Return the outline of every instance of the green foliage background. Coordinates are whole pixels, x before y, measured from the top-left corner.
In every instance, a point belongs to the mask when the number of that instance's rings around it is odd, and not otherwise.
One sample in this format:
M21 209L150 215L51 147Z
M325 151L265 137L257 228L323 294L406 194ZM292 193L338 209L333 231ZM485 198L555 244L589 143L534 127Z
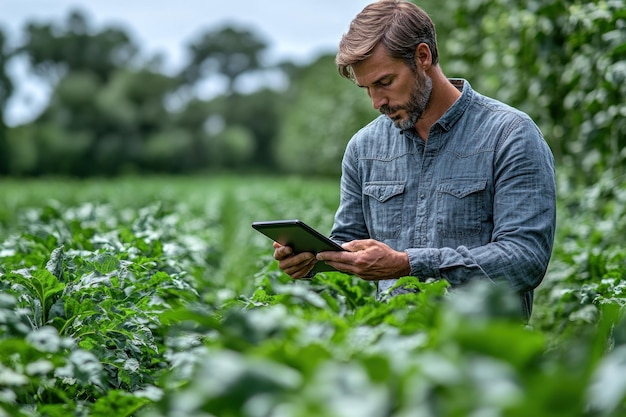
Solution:
M132 173L192 173L221 170L280 172L337 176L342 151L353 133L376 116L365 94L337 74L330 54L300 66L287 62L267 66L262 59L268 46L258 35L243 28L208 28L188 45L190 59L176 75L165 75L157 58L138 61L139 46L122 30L113 26L94 31L85 17L74 12L64 22L32 23L25 27L23 44L12 46L0 35L0 104L4 105L15 89L4 68L15 57L27 58L34 72L47 81L54 93L44 113L27 125L5 128L0 123L0 173L22 176L71 175L83 177ZM589 183L609 169L617 176L623 174L626 127L626 16L624 0L424 0L417 3L431 14L437 26L442 68L448 76L467 78L477 91L502 100L529 113L537 121L556 156L559 166L576 167L577 180ZM242 78L269 75L281 77L286 81L284 88L263 88L252 93L239 90ZM203 100L196 95L198 84L224 79L227 87L221 95Z
M275 148L278 161L281 167L289 172L302 174L307 173L326 175L337 175L341 166L341 159L348 139L366 123L376 117L377 113L372 107L368 97L358 88L339 76L332 56L324 56L302 71L296 84L292 87L294 98L289 100L291 106L285 111Z
M327 234L338 199L337 181L262 177L126 178L117 180L0 181L0 229L0 415L21 416L284 416L454 416L487 413L504 416L622 416L626 411L626 315L626 251L621 243L625 230L626 190L623 184L607 178L594 186L571 188L568 178L559 177L560 188L569 190L558 199L560 217L555 251L546 279L539 288L530 326L522 326L506 308L507 293L492 286L478 285L456 293L448 291L445 281L425 283L406 278L405 283L420 291L391 298L376 298L372 284L341 273L320 274L310 281L295 282L279 271L271 256L271 242L249 226L253 220L300 217Z
M72 14L63 23L34 23L24 28L24 44L10 45L0 28L0 103L3 107L15 89L5 67L14 57L23 56L54 91L48 108L29 124L8 127L0 120L0 269L0 416L244 416L248 417L371 416L626 416L626 249L626 191L624 184L626 8L623 0L425 0L419 3L432 15L438 28L441 64L447 76L467 78L475 89L525 110L538 122L557 158L559 200L556 244L548 275L538 290L530 327L511 321L503 302L510 295L479 284L456 296L441 282L404 281L420 291L392 298L376 298L371 284L343 274L321 274L307 282L294 282L280 272L271 257L271 242L250 228L252 220L299 217L327 234L338 202L339 159L350 136L375 115L365 94L337 75L329 55L301 67L288 62L266 68L260 58L267 45L242 28L212 28L190 43L191 59L178 75L164 75L157 59L137 61L138 47L124 31L109 27L95 32L81 14ZM241 77L261 73L279 74L289 79L285 89L264 88L251 93L238 90ZM203 99L194 94L199 82L226 76L228 90L215 98ZM132 174L208 173L212 175L145 177ZM227 64L241 54L247 56L247 66L232 68ZM255 175L221 177L215 173L231 170ZM280 173L280 178L258 175L265 172Z
M582 168L578 180L593 179L595 174L608 170L623 174L626 127L626 105L623 99L626 95L626 5L624 1L500 0L479 0L464 2L445 0L430 7L436 18L444 70L450 75L467 77L480 92L498 98L527 112L537 121L561 165ZM440 14L454 15L454 19L446 19Z

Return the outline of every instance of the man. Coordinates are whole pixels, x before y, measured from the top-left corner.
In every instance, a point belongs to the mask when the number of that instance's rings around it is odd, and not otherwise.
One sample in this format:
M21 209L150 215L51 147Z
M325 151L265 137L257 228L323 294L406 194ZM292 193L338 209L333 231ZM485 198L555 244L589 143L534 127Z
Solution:
M447 79L439 65L434 24L423 10L408 1L382 0L369 5L354 19L340 43L336 61L340 75L352 80L369 94L374 107L383 114L355 134L347 146L342 163L341 198L330 237L349 251L293 254L291 248L275 244L274 256L282 270L294 278L305 278L316 262L323 261L344 272L378 282L378 292L388 291L399 277L411 275L423 279L447 279L453 287L476 280L507 283L520 297L523 317L528 320L532 311L533 291L543 279L551 255L555 230L556 200L554 163L552 154L535 123L524 113L474 91L465 79Z

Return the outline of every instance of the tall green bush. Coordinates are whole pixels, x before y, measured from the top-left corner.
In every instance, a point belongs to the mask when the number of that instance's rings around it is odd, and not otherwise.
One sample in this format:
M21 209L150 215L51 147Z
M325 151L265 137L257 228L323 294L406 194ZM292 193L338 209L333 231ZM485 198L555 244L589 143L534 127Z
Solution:
M620 175L626 156L626 53L626 3L622 0L442 0L415 1L433 17L437 30L442 70L450 77L466 78L477 91L502 100L529 113L539 125L551 146L560 165L580 167L580 180L595 179L601 171L611 170ZM360 109L371 105L364 94L358 92L336 74L332 60L326 59L314 63L301 79L295 81L299 94L288 110L278 142L277 152L284 168L296 171L335 172L346 138L372 118L372 113Z
M595 178L600 171L607 170L621 171L626 154L623 150L626 146L626 82L626 3L622 0L540 0L476 0L469 2L458 0L443 0L443 2L424 1L426 10L433 10L440 19L437 24L443 69L450 76L467 78L478 91L500 99L529 113L540 126L560 163L565 165L580 167L581 179ZM439 10L446 10L454 19L445 19Z
M333 56L323 56L303 71L302 75L295 82L295 99L289 104L275 147L278 161L282 168L293 173L311 173L325 175L337 175L340 171L341 159L345 146L352 135L368 121L377 116L366 94L348 81L340 77L335 68Z

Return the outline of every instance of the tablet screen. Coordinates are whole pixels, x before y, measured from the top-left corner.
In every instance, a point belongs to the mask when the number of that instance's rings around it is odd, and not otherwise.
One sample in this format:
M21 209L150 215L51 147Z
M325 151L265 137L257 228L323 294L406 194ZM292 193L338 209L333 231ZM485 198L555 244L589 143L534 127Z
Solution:
M260 221L252 223L253 228L275 241L283 245L292 247L295 253L309 252L316 253L324 251L344 251L342 247L300 220L294 219L292 220ZM323 262L317 262L313 270L317 272L336 270Z

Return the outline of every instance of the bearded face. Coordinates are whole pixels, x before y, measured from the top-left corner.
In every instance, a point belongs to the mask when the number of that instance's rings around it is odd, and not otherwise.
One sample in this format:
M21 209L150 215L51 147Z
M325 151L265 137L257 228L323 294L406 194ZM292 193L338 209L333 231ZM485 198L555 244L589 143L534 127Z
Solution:
M420 74L419 71L415 71L415 82L407 102L401 105L394 106L384 105L379 108L380 112L388 116L394 123L397 128L404 130L414 127L414 126L427 108L429 104L432 91L432 79L425 74Z

